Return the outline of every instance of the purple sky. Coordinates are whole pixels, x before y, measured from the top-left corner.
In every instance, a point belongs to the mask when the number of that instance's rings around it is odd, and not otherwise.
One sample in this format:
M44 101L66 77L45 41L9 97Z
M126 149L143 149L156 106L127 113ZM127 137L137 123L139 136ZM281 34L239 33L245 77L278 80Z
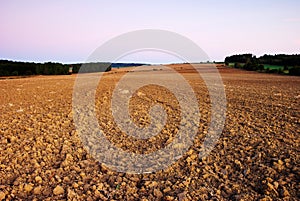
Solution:
M184 1L164 0L139 1L135 0L128 1L116 0L107 1L99 0L76 1L62 0L43 1L37 0L1 0L0 7L0 22L1 26L0 37L0 59L42 62L49 61L55 61L67 63L74 62L83 62L95 49L106 41L120 34L141 29L162 29L172 31L185 36L197 43L209 56L213 60L220 61L224 60L225 56L237 53L253 53L259 56L263 54L287 53L291 54L300 53L300 0L295 0L239 1L241 0L229 1L216 0L206 1L188 0ZM122 61L155 62L178 62L176 58L162 53L145 53L129 56Z

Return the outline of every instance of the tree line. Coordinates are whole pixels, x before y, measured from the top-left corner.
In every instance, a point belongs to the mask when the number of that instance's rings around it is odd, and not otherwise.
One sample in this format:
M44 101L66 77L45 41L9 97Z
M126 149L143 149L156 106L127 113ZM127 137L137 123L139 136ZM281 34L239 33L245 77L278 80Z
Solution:
M292 75L300 75L300 54L288 55L284 54L268 55L266 54L262 56L257 58L255 55L251 54L238 54L240 55L235 55L229 56L225 58L225 63L228 67L230 63L234 63L233 67L247 70L264 72L271 73L287 74ZM271 65L282 66L282 68L275 68L271 69L267 67L264 66Z
M115 63L103 62L87 63L65 64L54 62L39 63L4 60L0 60L0 76L11 76L44 75L65 75L70 74L70 68L72 69L72 73L76 73L81 72L104 72L110 71L112 67L120 68L118 67L139 66L145 64L129 63ZM82 68L80 67L85 66Z
M65 75L70 74L70 68L72 69L72 73L78 73L79 71L83 73L88 72L106 72L111 70L111 68L116 68L134 66L140 66L146 64L136 63L113 63L105 62L83 63L69 64L65 64L54 62L39 63L4 60L0 60L0 76L17 76L22 75L20 76L35 75Z

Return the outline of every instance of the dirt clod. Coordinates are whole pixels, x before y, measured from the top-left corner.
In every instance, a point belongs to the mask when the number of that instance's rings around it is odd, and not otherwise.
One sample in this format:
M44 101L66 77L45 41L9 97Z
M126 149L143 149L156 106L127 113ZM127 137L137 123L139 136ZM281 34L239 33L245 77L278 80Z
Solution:
M4 200L6 196L6 194L4 192L0 191L0 201Z
M134 92L128 104L130 116L135 124L142 127L151 124L149 112L152 106L159 105L165 110L167 118L166 124L156 125L162 128L159 134L147 139L138 139L122 132L114 120L111 109L111 98L117 83L130 69L115 70L103 74L95 95L95 110L82 112L81 119L94 113L99 127L105 134L105 138L114 146L129 153L150 154L165 147L175 140L181 125L197 124L198 130L192 145L182 155L175 153L176 161L169 166L156 172L149 171L145 174L136 174L116 171L95 159L90 153L102 151L100 149L90 150L83 144L100 145L97 136L91 140L80 138L78 130L75 126L74 111L72 107L73 92L76 75L60 76L38 76L19 79L0 79L0 200L185 200L297 200L299 196L299 169L300 153L299 124L300 115L299 111L300 77L251 72L228 68L219 68L226 94L227 102L225 125L211 152L203 158L199 157L206 136L211 134L209 130L211 123L211 102L208 89L198 72L186 64L170 65L181 74L192 88L199 105L200 120L191 121L181 120L182 113L179 103L170 90L158 85L145 86ZM153 167L159 165L163 159L171 157L167 154L159 156L155 161L148 161ZM141 71L133 79L134 83L138 78L150 79L146 73L151 71ZM181 140L174 142L174 149L179 151L184 145L184 136ZM170 71L160 70L155 72L161 78L168 78ZM206 72L209 66L197 64L197 70ZM131 93L124 85L123 95ZM84 100L94 95L90 92L84 96ZM120 158L119 163L128 162ZM176 81L171 84L177 87ZM215 87L213 82L210 87ZM207 72L208 78L211 72Z
M53 191L54 196L55 195L59 195L64 193L64 188L58 185L58 186L55 187Z

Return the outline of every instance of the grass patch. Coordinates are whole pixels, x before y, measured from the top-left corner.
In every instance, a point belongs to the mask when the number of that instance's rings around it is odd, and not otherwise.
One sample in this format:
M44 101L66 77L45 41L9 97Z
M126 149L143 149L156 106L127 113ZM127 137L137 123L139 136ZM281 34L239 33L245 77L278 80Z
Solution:
M268 69L267 68L271 70L273 69L277 69L277 70L281 69L282 71L284 68L284 66L274 65L266 64L262 64L264 65L264 69Z
M229 65L227 66L231 67L235 67L235 63L229 63ZM237 62L242 68L245 64L246 63L239 63Z

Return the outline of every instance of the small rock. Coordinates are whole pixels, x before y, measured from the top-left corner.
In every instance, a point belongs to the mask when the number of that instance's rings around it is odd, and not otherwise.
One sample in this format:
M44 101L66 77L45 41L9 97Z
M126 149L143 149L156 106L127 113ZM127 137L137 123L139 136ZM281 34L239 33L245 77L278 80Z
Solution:
M27 146L24 147L25 151L30 151L31 149L31 147Z
M38 183L42 183L42 178L40 176L36 176L35 179L36 182Z
M94 193L96 197L100 197L101 195L101 194L97 188L94 192Z
M15 111L19 113L25 111L22 109L17 110Z
M276 196L280 195L278 193L272 184L268 182L267 184L268 188L269 191L273 191L276 195Z
M84 172L81 172L80 175L82 178L83 180L86 176L86 174Z
M75 182L74 184L73 182L73 186L74 188L78 188L79 186L79 184Z
M171 191L171 189L172 188L168 187L164 189L163 192L166 193Z
M278 160L278 164L281 165L283 165L284 164L282 160Z
M154 192L154 196L158 198L162 198L163 196L162 192L158 189L154 189L153 194Z
M283 193L284 197L289 197L290 195L290 193L288 191L284 186L283 188Z
M54 196L55 195L59 195L64 193L64 191L63 187L62 187L58 185L58 186L55 187L53 191Z
M145 184L145 186L148 186L150 188L158 186L158 183L155 181L146 181Z
M166 196L165 199L167 201L173 201L174 199L174 197L170 196Z
M103 183L99 183L97 189L99 190L103 190L104 188L104 184Z
M138 91L137 96L145 96L145 94L141 92L139 92Z
M273 184L274 187L277 191L279 184L279 183L275 181Z
M44 196L48 196L51 195L52 191L50 187L46 186L46 188L45 186L42 193Z
M68 191L67 195L68 199L72 199L76 198L76 194L73 190L69 189L68 190Z
M26 130L31 131L33 131L33 128L29 127L26 127Z
M33 192L36 196L37 195L41 194L41 190L42 188L43 187L39 186L35 188L34 188Z
M186 192L181 192L183 193L179 193L177 196L179 201L180 201L184 200Z
M69 183L71 181L69 177L64 177L63 179L64 183Z
M6 194L4 192L0 191L0 201L4 200L6 196Z
M281 171L285 168L284 165L284 164L282 160L278 160L277 164L275 161L274 164L277 170Z
M31 184L25 184L24 186L24 190L27 192L29 192L33 189L33 185Z
M10 138L11 142L14 142L18 139L14 136L11 136Z

